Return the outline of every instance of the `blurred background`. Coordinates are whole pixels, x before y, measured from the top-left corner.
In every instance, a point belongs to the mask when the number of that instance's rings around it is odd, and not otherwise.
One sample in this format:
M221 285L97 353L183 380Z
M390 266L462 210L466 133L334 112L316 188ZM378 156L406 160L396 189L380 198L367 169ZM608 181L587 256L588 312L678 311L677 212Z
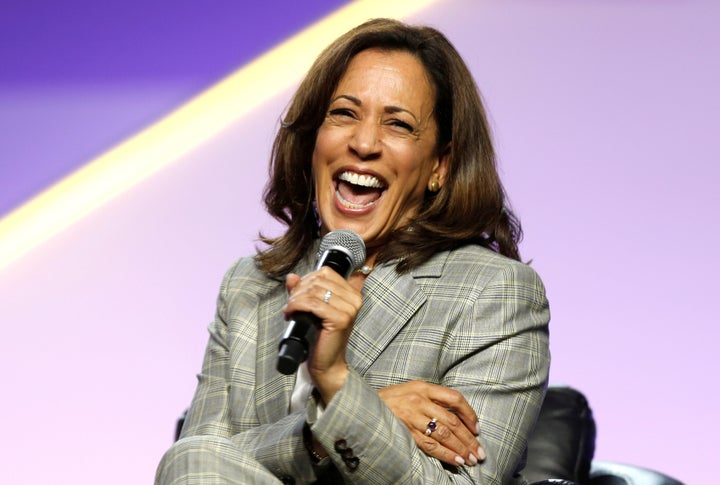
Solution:
M179 108L218 91L218 86L285 41L315 53L336 37L317 30L318 22L335 23L339 33L369 17L388 15L381 3L322 0L257 2L166 0L152 2L4 0L0 5L0 249L0 359L4 373L0 425L4 433L0 465L7 483L151 483L158 460L172 442L175 420L192 397L222 274L237 257L253 253L259 231L278 232L260 205L272 135L302 71L284 74L294 56L280 57L278 70L264 69L261 76L240 84L248 106L230 104L221 115L209 108L190 115L180 138L170 127L155 138L173 147L198 134L182 151L142 150L130 170L147 173L95 203L84 202L80 215L55 214L41 218L72 191L63 192L35 212L25 211L57 183L75 179L89 167L100 167L107 154L177 115ZM526 233L521 253L543 277L551 300L552 383L576 386L587 395L598 425L596 458L652 467L690 483L707 483L707 467L718 456L716 410L720 408L717 355L718 219L720 84L720 4L707 0L515 0L439 0L396 7L398 17L439 28L451 39L471 67L486 102L494 129L503 180ZM11 241L37 220L35 238ZM265 98L254 93L275 82L278 86Z

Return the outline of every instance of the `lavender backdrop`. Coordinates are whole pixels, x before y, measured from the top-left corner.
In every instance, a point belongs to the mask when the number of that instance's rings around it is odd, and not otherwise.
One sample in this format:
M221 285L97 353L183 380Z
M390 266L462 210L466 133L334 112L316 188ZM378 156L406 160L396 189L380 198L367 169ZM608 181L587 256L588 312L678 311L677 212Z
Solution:
M708 0L673 1L447 0L410 19L440 27L454 41L473 69L492 116L506 186L527 230L522 252L545 279L552 305L553 382L572 384L588 394L598 422L597 458L639 464L668 472L690 483L707 483L707 468L719 453L715 412L720 406L714 343L717 338L716 277L720 269L714 254L720 242L717 219L718 145L720 35L716 27L720 6ZM258 205L271 137L290 92L284 92L248 119L240 120L217 137L0 272L0 359L5 370L0 427L4 432L0 466L9 483L150 483L158 458L171 442L175 417L191 399L220 279L232 259L252 251L258 228L274 229ZM200 10L189 2L126 2L123 8L88 2L63 2L64 8L36 2L4 2L0 9L0 196L4 213L53 180L155 119L183 100L341 2L303 2L302 10L291 2L264 12L250 12L235 2L212 2Z

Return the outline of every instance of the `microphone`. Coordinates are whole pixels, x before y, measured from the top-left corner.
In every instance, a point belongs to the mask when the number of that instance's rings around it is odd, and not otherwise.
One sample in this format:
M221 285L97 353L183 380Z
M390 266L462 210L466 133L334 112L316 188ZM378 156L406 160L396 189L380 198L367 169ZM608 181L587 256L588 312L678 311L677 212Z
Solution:
M289 323L279 345L279 353L277 365L277 370L283 374L288 375L293 374L301 363L308 358L310 347L315 343L321 325L318 318L314 314L307 312L296 312L291 315ZM345 229L339 229L328 233L322 239L318 253L317 270L324 266L328 266L347 279L351 273L362 266L366 258L366 249L363 241L358 234L353 231Z

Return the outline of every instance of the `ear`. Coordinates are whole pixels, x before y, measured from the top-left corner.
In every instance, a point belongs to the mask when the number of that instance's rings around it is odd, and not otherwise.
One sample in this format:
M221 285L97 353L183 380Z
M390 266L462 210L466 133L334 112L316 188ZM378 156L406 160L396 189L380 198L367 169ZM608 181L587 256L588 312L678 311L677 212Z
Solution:
M432 174L432 178L437 179L439 184L440 188L442 188L445 182L445 180L450 161L451 153L451 147L452 143L448 143L442 151L433 168Z

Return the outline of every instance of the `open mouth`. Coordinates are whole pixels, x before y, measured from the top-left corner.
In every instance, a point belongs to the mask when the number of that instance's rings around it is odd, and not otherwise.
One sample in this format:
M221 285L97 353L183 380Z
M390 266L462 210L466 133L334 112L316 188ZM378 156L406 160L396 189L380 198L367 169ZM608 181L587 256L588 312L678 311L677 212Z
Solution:
M349 209L361 209L366 208L376 203L382 195L386 187L376 176L361 174L346 171L339 174L336 180L336 195L341 204Z

